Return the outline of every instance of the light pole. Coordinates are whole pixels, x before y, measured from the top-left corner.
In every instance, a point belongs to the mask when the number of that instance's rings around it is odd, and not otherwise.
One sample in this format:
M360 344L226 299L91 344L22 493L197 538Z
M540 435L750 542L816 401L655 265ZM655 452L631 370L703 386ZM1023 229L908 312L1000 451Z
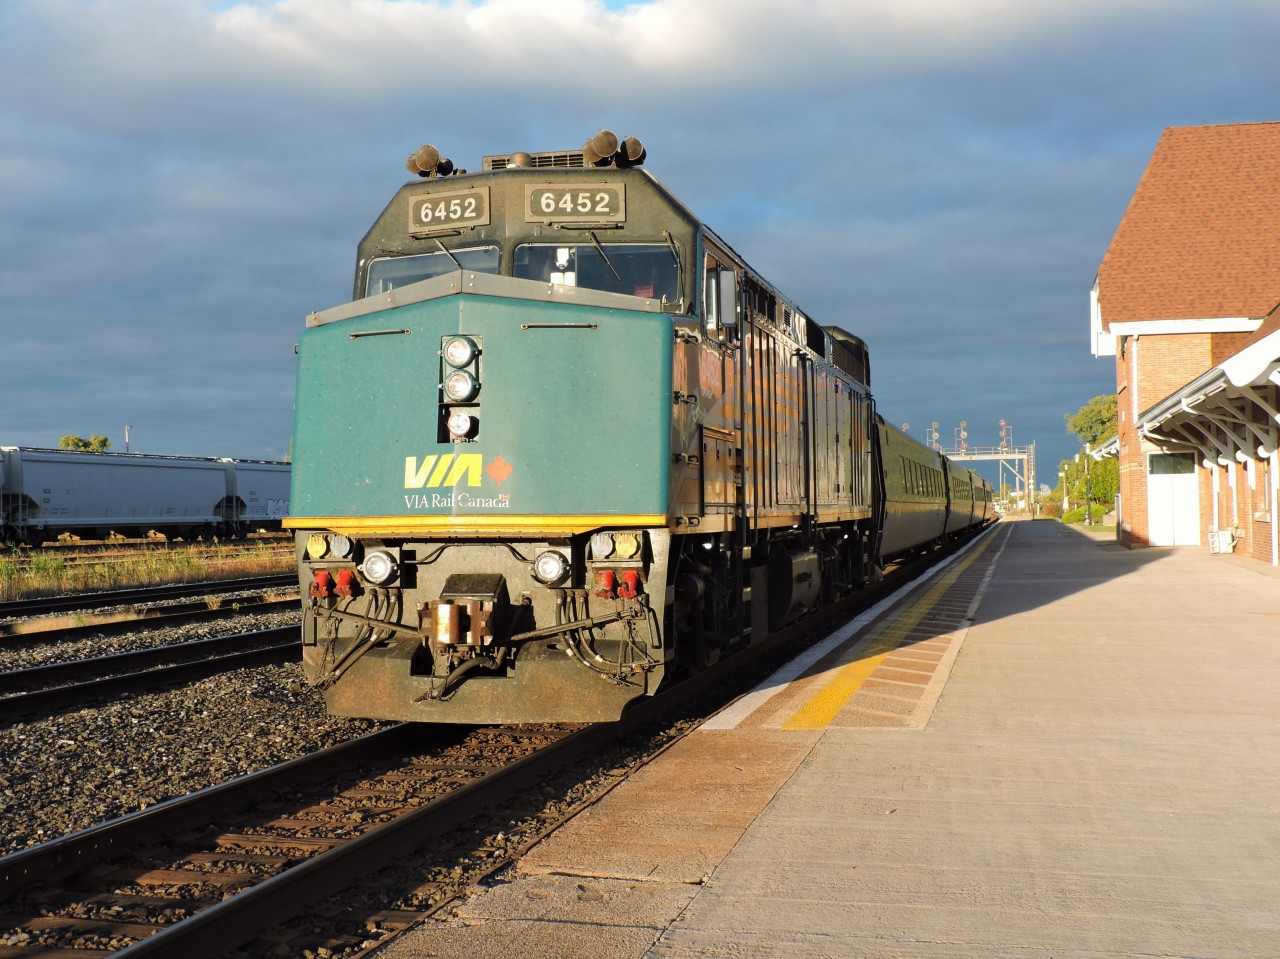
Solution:
M1066 475L1065 471L1059 471L1058 475L1062 489L1062 509L1064 517L1069 508L1067 492Z
M1089 463L1091 458L1090 444L1086 442L1084 461L1085 469L1086 489L1085 506L1086 510L1085 517L1085 525L1090 526L1094 525L1092 520L1091 499L1091 483Z

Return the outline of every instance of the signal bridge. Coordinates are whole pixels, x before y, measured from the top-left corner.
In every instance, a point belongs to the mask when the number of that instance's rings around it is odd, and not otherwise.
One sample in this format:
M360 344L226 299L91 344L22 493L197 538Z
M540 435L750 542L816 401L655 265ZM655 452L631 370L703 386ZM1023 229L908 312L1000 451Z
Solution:
M957 461L993 461L999 463L999 477L995 491L998 496L1005 481L1005 471L1008 470L1012 478L1011 486L1014 500L1019 499L1019 494L1026 492L1025 502L1027 510L1034 510L1036 499L1035 494L1036 484L1035 444L1033 440L1028 446L1019 447L1008 444L992 447L972 447L962 441L956 449L949 450L934 446L950 459Z

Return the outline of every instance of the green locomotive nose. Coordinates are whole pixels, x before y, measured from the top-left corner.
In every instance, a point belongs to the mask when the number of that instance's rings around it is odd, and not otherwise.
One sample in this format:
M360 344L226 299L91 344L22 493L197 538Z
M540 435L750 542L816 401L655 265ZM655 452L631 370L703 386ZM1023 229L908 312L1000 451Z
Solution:
M642 523L665 525L670 457L672 336L669 314L513 297L541 284L493 275L455 274L422 285L459 291L380 309L382 295L317 316L300 339L293 520L348 533L366 533L373 518L380 530L406 534L441 529L442 517L455 532L473 516L476 529L582 530L639 515Z

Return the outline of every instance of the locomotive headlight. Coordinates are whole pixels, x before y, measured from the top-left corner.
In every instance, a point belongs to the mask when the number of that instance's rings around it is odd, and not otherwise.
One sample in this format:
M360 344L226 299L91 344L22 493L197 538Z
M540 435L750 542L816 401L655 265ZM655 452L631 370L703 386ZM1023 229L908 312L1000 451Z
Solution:
M465 336L458 336L449 339L444 348L444 356L449 365L455 368L461 368L470 364L478 354L478 347L473 340Z
M325 534L317 532L309 535L306 545L306 554L309 559L316 560L323 558L329 553L330 547L330 538Z
M475 420L472 416L460 410L456 410L449 414L446 425L449 434L457 438L465 438L473 432Z
M621 558L630 559L639 554L641 547L641 534L632 532L617 534L615 538L615 547L618 554Z
M554 550L548 550L538 555L533 565L533 575L538 581L550 586L556 586L562 583L568 578L570 571L569 560L561 553Z
M614 552L614 537L612 533L605 531L601 531L592 535L590 539L590 547L593 558L598 559L608 558Z
M383 585L394 579L397 573L397 566L396 561L392 554L384 550L375 550L366 554L364 561L360 568L361 574L365 580L376 585Z
M479 383L472 374L464 370L454 370L444 380L444 393L454 402L468 402L475 397L479 389Z

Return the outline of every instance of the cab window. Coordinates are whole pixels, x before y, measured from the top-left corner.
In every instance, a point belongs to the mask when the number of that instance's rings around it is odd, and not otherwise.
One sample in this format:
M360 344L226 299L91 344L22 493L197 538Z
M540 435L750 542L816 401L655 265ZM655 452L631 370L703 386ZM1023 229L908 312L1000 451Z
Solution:
M370 263L365 295L370 296L463 269L467 271L497 274L499 267L499 251L497 246L484 246L471 248L394 257L376 258Z
M704 326L708 333L722 339L728 330L737 327L738 292L736 272L731 264L719 262L716 257L709 253L705 256L703 283Z
M656 244L617 243L537 244L531 243L518 246L515 250L512 271L516 277L673 302L678 294L678 268L670 246Z

